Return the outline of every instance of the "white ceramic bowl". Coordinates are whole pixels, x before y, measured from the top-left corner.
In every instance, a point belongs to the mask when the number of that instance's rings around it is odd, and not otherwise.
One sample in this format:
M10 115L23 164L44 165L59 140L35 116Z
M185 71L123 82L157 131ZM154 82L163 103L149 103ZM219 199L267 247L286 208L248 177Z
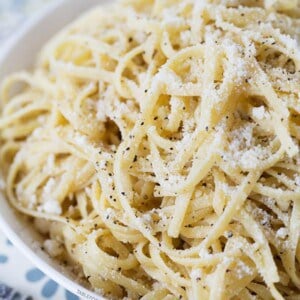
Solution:
M7 74L20 70L30 68L33 64L39 51L42 47L52 36L75 18L85 11L96 5L103 4L110 0L59 0L55 1L35 17L23 25L0 49L0 82ZM75 280L75 276L40 250L41 237L35 231L32 225L23 220L8 203L3 195L0 192L0 227L7 236L20 251L35 265L51 278L81 298L93 300L99 300L103 298L88 290Z

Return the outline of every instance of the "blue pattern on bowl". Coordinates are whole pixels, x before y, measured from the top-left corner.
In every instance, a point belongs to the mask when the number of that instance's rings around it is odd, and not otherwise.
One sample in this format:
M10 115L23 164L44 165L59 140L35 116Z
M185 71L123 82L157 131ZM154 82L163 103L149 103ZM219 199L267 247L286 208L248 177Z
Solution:
M27 271L25 275L26 280L31 283L36 283L45 280L45 284L44 282L41 292L42 296L47 299L51 298L56 295L57 292L59 288L59 286L56 282L52 280L47 278L45 274L43 272L36 268L32 268ZM79 297L66 290L65 291L65 296L66 300L79 300Z
M45 277L45 274L38 269L36 268L34 268L30 270L26 273L26 279L30 282L35 282L39 281Z
M5 255L0 255L0 264L3 264L7 262L8 261L8 257Z
M46 298L52 298L50 297L54 296L58 289L58 284L52 280L48 280L43 287L42 291L41 292L42 296L44 296Z

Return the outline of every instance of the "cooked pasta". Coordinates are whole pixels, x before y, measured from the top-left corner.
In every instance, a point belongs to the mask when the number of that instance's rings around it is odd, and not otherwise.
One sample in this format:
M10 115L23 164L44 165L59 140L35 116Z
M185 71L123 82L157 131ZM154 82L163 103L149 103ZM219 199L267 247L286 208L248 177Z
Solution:
M124 0L118 3L93 9L57 34L42 50L32 71L23 71L9 76L2 82L0 129L1 148L0 158L7 199L20 212L27 215L45 239L44 247L51 256L73 266L79 267L91 288L110 299L290 299L300 299L300 157L299 153L300 131L300 10L297 0Z

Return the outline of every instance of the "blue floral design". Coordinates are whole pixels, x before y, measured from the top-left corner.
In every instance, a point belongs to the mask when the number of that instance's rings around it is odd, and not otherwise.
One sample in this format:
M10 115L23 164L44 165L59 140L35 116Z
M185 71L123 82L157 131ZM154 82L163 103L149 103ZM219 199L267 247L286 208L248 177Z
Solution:
M0 264L4 264L8 262L9 258L7 255L3 254L0 253ZM8 243L8 240L7 241Z
M58 284L52 280L48 280L43 287L42 292L41 290L42 295L46 298L50 298L57 292L58 288Z
M45 298L52 298L57 293L59 286L56 282L50 279L47 279L45 283L44 283L41 291L41 295ZM25 276L28 281L33 283L38 282L46 278L46 276L43 272L36 268L31 268L33 269L28 270ZM67 300L79 300L79 297L66 290L65 291L65 296Z
M6 243L8 246L13 246L13 245L9 239L8 240L7 238Z
M33 298L31 296L23 297L22 296L19 292L8 286L6 284L0 283L0 299L7 300L33 300Z
M0 254L0 264L4 264L7 263L8 259L9 258L5 255Z
M30 282L35 282L39 281L45 277L45 274L38 269L36 268L34 268L30 270L26 273L26 279Z
M1 283L0 284L0 299L7 299L8 297L12 292L12 288L9 287Z
M66 300L79 300L79 297L75 295L67 290L65 292Z

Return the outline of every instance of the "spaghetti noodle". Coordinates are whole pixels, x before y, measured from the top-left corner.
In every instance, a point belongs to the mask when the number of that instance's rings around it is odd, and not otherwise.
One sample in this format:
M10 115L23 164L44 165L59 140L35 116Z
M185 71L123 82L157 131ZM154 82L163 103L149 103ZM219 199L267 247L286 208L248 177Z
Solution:
M5 178L7 199L19 211L33 218L35 226L45 235L45 247L49 254L72 265L79 265L91 287L109 298L148 299L300 299L300 157L299 152L300 130L300 53L298 43L300 36L299 1L245 0L126 0L110 6L93 9L58 34L44 47L32 72L20 72L7 77L2 84L0 129L1 143L1 167Z

